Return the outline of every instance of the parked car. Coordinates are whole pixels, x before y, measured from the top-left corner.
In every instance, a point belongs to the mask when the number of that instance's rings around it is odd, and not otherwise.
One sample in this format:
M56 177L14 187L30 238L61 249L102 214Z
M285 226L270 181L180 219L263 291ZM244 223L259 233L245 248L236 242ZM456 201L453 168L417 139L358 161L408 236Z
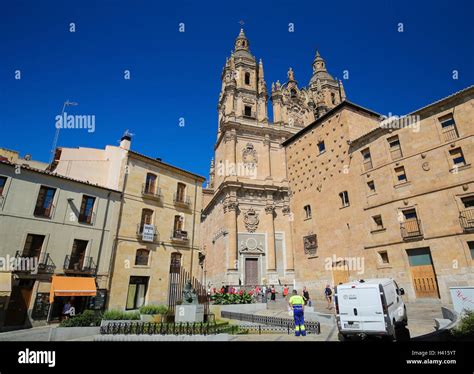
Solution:
M406 327L408 322L406 307L401 296L404 295L404 289L398 287L397 283L392 279L388 278L374 279L363 280L341 284L336 287L335 295L336 318L339 331L339 340L343 341L357 336L363 338L370 336L376 336L388 338L391 340L407 340L410 338L409 331Z

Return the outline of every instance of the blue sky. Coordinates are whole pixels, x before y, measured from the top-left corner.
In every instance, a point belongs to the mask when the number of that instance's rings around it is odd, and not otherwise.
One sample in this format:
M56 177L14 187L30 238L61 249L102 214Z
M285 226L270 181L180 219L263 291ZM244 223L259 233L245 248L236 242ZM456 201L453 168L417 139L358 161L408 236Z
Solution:
M350 76L344 83L348 99L381 113L404 114L474 83L474 33L472 29L473 1L452 0L448 2L420 1L298 1L209 2L176 0L171 2L143 1L29 1L17 0L0 3L0 146L33 155L34 159L48 161L55 130L55 116L59 114L66 99L78 102L79 106L69 109L70 114L92 114L96 116L96 128L94 134L76 128L61 131L58 145L66 147L86 146L103 148L106 144L116 145L125 128L134 133L132 149L206 176L217 131L217 105L221 71L243 21L252 53L263 60L267 85L276 80L285 81L288 67L292 67L300 86L306 85L311 75L311 63L317 47L325 60L330 73L340 79L346 69ZM76 33L68 32L71 21L76 24ZM15 70L21 70L21 80L15 80ZM178 26L183 21L186 31L180 34ZM288 23L294 23L295 32L288 32ZM123 78L127 68L131 74L130 81ZM403 23L404 32L397 32L398 23ZM184 127L178 126L181 116L185 121ZM458 79L453 79L453 69L458 71Z

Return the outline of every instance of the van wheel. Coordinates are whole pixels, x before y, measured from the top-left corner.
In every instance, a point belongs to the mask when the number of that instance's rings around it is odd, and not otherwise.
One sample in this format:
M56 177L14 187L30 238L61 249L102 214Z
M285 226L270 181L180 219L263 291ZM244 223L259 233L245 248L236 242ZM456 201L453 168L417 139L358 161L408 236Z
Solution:
M407 326L400 325L398 326L396 326L394 330L395 335L394 337L396 341L406 341L410 340L410 331L405 327Z
M347 341L350 339L347 336L339 332L338 335L338 340L341 342Z

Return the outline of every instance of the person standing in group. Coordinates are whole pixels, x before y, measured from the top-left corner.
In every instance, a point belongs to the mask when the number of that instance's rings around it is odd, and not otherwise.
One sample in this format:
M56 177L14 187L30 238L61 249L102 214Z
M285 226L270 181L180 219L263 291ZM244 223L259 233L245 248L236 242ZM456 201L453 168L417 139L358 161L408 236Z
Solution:
M283 291L283 296L285 299L286 301L287 297L289 290L287 285L285 285Z
M310 306L311 306L311 301L309 293L306 287L304 287L303 290L303 294L304 304Z
M332 290L329 284L327 284L325 289L324 292L327 303L328 303L327 308L328 309L330 310L332 308L331 303L332 305Z
M289 303L291 309L292 309L293 313L295 328L295 336L306 336L306 333L304 323L304 309L305 301L302 296L298 295L297 290L293 290L293 294L290 298Z
M262 289L261 293L262 291L262 302L265 303L267 302L267 288L264 284L262 288Z
M271 290L271 301L276 301L276 290L274 286L275 285L272 285Z

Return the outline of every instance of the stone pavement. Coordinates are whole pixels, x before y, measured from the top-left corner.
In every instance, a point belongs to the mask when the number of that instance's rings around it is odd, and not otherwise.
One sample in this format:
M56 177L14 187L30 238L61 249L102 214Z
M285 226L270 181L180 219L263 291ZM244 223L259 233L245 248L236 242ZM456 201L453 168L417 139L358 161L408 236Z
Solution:
M445 306L452 309L452 305L443 305L437 300L427 300L414 303L406 303L408 318L408 328L412 337L428 334L435 331L435 318L442 318L441 307ZM337 341L338 330L335 322L335 318L315 318L307 316L305 320L319 320L321 323L321 334L304 337L295 337L284 334L240 335L235 337L231 340L242 341L291 341L295 340L306 341ZM268 301L266 310L260 311L254 314L286 318L290 317L288 309L287 302L282 298L278 298L274 302ZM323 301L318 300L313 303L314 311L318 313L325 314L327 317L336 315L334 308L327 310L327 303ZM243 322L235 320L230 323L241 324Z

